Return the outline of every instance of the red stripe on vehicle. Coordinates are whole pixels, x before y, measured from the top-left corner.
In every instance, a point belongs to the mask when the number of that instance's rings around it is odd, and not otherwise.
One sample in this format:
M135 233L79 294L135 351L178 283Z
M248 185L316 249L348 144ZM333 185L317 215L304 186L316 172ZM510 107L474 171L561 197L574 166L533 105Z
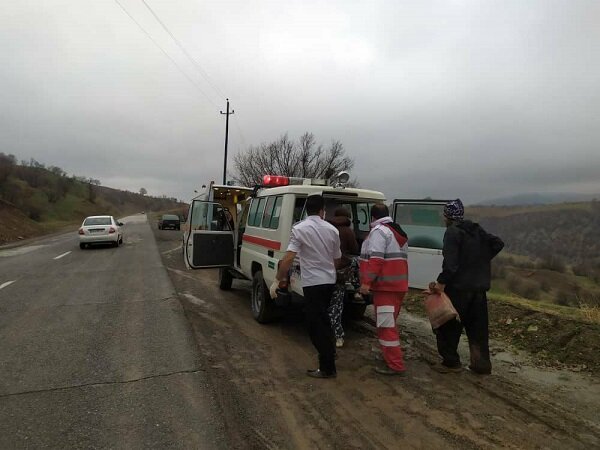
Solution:
M244 234L243 236L243 240L254 244L269 248L269 249L280 250L281 246L280 242L262 238L255 236Z

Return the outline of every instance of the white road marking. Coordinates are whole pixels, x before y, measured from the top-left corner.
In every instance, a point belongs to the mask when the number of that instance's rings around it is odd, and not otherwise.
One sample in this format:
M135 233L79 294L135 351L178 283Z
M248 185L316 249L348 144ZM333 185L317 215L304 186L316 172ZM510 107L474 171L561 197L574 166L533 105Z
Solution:
M60 255L53 258L55 260L57 260L64 257L65 256L66 256L71 253L71 251L67 251L69 252L66 252Z
M180 294L189 300L190 302L195 304L199 306L202 306L208 309L213 309L212 305L205 301L189 293L185 292L185 293Z
M168 254L182 249L182 245L178 245L177 247L166 251L162 252L162 254Z
M17 280L11 280L13 281L9 281L4 283L0 285L0 289L2 289L14 283Z

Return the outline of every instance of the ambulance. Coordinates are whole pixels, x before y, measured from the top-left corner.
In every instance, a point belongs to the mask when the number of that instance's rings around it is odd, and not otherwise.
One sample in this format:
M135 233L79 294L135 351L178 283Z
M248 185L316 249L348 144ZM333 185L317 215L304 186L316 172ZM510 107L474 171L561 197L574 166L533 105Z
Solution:
M287 307L302 304L301 269L298 260L294 262L289 278L288 294L281 293L276 299L271 299L268 288L275 279L279 261L286 251L293 225L306 217L305 204L307 196L318 194L325 198L325 219L333 216L336 208L343 207L351 213L351 225L360 246L369 233L371 207L375 204L387 202L384 194L378 191L348 187L349 174L342 172L330 180L298 178L265 174L261 184L253 188L237 186L209 184L206 192L193 199L190 205L187 224L183 237L183 253L186 266L191 269L204 269L211 268L219 270L219 287L223 290L230 290L235 279L250 280L252 284L251 297L252 316L260 323L267 323L279 317ZM415 288L425 288L429 282L436 278L441 269L443 236L445 229L442 211L445 200L415 200L399 199L393 201L390 213L409 235L409 285ZM357 301L354 296L348 294L344 312L355 318L362 317L366 307L365 301ZM349 294L353 294L351 285L347 285Z

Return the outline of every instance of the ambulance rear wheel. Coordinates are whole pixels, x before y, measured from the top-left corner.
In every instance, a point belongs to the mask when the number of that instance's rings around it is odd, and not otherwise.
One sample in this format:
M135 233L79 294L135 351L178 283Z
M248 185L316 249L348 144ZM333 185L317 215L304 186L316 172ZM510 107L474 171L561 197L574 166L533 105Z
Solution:
M276 317L275 306L271 298L263 277L262 271L257 271L253 278L251 302L252 315L256 321L262 324L270 322Z
M233 277L227 268L223 268L219 269L219 286L221 290L230 290L232 287Z

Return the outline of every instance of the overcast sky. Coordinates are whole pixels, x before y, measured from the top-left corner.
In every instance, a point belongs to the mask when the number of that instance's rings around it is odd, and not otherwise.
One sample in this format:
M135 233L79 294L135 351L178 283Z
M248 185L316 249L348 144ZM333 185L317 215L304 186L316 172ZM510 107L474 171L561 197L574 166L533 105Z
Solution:
M224 123L225 96L229 97L235 110L230 123L230 154L288 132L291 138L310 130L324 145L338 138L357 163L353 173L364 187L381 190L389 197L460 197L470 202L528 192L600 192L600 2L569 0L462 1L244 0L145 0L198 64L192 64L141 0L118 0L170 57L164 54L113 0L4 0L0 2L0 151L62 167L68 172L100 179L103 185L137 191L144 186L150 194L189 199L202 184L222 178Z

